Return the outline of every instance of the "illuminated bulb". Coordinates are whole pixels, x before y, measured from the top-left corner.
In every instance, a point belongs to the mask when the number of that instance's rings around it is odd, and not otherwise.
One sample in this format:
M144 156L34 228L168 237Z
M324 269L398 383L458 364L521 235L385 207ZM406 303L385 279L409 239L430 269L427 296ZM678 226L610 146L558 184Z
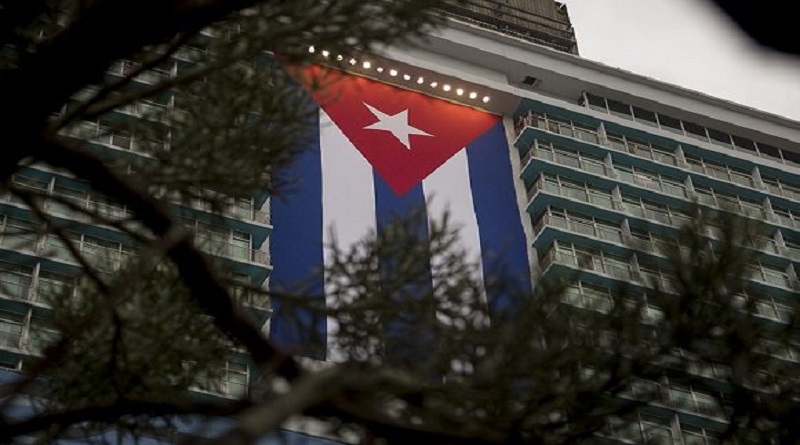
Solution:
M418 85L419 84L423 84L424 83L424 79L423 77L419 77L417 80Z
M430 87L435 88L438 86L438 82L434 82L436 81L432 82L431 81Z
M354 65L358 62L353 58L352 57L349 61L349 63L352 65Z
M390 76L397 76L398 72L397 70L393 69L392 68L389 72Z
M309 53L314 53L315 51L315 47L310 45L308 49Z
M337 57L337 61L341 61L343 60L343 56L342 55L338 55Z
M323 57L327 58L330 54L329 51L325 50L323 50L322 53Z
M405 74L404 76L403 74L403 79L407 81L409 81L411 78L411 76L407 74Z
M477 94L476 92L472 92L469 94L469 98L471 99L475 99L477 98Z
M451 86L447 84L446 83L443 87L443 90L447 92L449 92L451 90Z
M377 72L381 73L385 70L384 69L383 67L379 67L375 70L377 70Z
M364 63L363 61L362 67L365 69L370 69L371 67L371 62L367 61L365 61Z
M459 88L456 90L456 94L459 96L463 95L464 91L463 89Z
M490 97L488 96L484 96L482 100L484 104L485 103L488 103L490 101Z

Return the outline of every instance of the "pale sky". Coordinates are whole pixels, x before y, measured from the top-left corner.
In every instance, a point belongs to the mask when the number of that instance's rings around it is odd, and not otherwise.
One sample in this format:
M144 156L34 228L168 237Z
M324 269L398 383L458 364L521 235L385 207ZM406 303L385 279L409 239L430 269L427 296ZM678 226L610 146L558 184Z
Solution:
M561 0L566 3L576 32L580 55L586 58L776 114L800 121L800 58L776 54L756 46L711 3L705 0Z

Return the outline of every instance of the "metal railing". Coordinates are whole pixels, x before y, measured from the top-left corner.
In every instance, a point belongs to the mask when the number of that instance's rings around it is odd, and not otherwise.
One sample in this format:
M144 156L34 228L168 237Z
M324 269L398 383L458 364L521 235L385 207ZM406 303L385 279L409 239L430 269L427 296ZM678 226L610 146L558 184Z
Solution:
M226 242L219 240L210 239L199 234L197 240L199 248L207 253L236 260L242 260L262 264L270 264L270 258L268 252L250 248L245 246Z

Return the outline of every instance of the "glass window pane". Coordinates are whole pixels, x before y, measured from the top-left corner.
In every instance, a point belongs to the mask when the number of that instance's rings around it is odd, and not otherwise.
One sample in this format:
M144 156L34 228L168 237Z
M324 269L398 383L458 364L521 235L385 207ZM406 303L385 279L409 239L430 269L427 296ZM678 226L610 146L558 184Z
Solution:
M677 160L673 152L665 148L657 147L653 147L653 159L657 160L657 161L671 165L677 165Z
M631 110L629 105L616 101L609 99L607 100L609 109L613 115L624 118L628 119L632 119Z
M633 111L636 121L642 123L646 125L657 127L658 125L655 113L651 111L646 110L633 106Z
M684 134L679 120L662 114L658 114L658 118L661 128L678 134Z
M734 145L734 148L740 151L746 152L755 153L756 151L755 143L751 140L743 138L736 136L732 137Z
M703 163L701 159L692 157L686 156L686 160L688 165L691 170L700 173L705 174L705 169Z
M627 151L626 144L623 136L611 133L607 133L607 139L610 146L613 149L621 151Z
M781 158L780 150L776 147L761 143L758 143L758 151L764 156L766 155L767 157L779 159Z
M607 113L608 111L606 107L605 100L604 98L592 95L587 93L586 96L587 96L589 108L599 111L605 112Z
M708 129L708 134L713 144L721 146L728 148L732 148L731 136L727 133L712 129Z
M687 135L696 139L704 141L707 141L708 139L706 132L706 128L700 125L691 122L683 121L683 126L685 130Z
M782 154L784 159L788 164L792 164L798 166L800 166L800 153L798 153L786 150L782 150Z

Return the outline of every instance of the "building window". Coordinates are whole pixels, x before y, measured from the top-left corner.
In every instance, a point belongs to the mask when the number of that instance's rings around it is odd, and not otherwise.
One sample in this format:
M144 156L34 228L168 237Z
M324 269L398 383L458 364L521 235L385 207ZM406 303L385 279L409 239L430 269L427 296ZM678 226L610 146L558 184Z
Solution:
M574 212L569 212L562 209L554 208L549 208L534 224L535 229L538 234L546 225L550 225L585 235L621 244L622 242L622 230L619 224Z
M0 346L15 348L19 348L20 344L25 316L15 312L0 310Z
M34 250L38 239L41 228L40 224L31 220L17 218L6 215L3 219L2 231L0 229L0 246L13 250Z
M612 115L626 119L632 120L633 118L630 106L621 102L609 99L607 99L608 106L609 110Z
M682 423L681 428L681 434L683 441L683 445L716 445L720 443L719 439L720 433L716 431L705 428L695 426Z
M613 302L610 291L606 288L579 281L566 288L563 297L563 301L568 304L590 310L593 310L605 313L610 311L613 306Z
M636 167L618 164L615 164L614 168L624 183L632 184L661 192L666 194L684 199L688 197L686 187L682 179L668 177Z
M549 132L559 134L567 137L579 139L594 144L598 144L599 140L596 128L588 125L579 123L538 112L533 112L523 116L522 120L528 125L532 125Z
M777 148L768 144L760 143L718 130L709 128L695 123L674 118L669 116L626 104L622 102L585 93L588 100L582 104L594 110L606 112L625 119L634 120L639 123L650 126L657 127L676 134L685 135L704 142L709 142L720 147L762 156L776 161L794 165L800 165L800 154ZM612 148L616 148L615 142L611 142Z
M561 263L576 267L595 271L619 279L628 280L632 279L631 268L629 259L598 250L576 245L572 243L557 240L554 243L555 255L554 260Z
M543 188L545 191L596 205L606 208L613 209L613 199L609 191L596 189L584 183L565 179L558 176L543 174L539 179L532 184L529 194L529 198L533 197L537 191Z
M658 162L670 165L677 165L677 160L673 150L665 147L652 144L648 142L612 132L607 132L607 140L610 147L616 150L630 153L640 157L654 160Z
M725 413L720 403L721 394L717 395L699 390L691 386L678 385L671 383L667 389L667 404L675 408L717 417L723 416Z
M790 210L781 208L779 207L773 206L773 211L779 223L785 226L789 227L800 228L800 213L794 212Z
M775 286L785 288L791 288L791 282L786 268L762 263L759 262L751 266L752 278L759 281Z
M589 108L594 110L599 111L606 113L608 112L606 103L604 98L590 94L586 94L587 101Z
M52 324L51 320L47 317L34 313L31 318L31 321L28 342L28 349L36 353L42 353L47 346L58 340L60 334Z
M2 262L0 262L0 292L5 295L20 299L28 299L32 278L32 273L33 269L31 267Z
M38 302L47 303L48 298L70 296L74 297L76 292L77 284L76 278L45 270L40 270L37 279L37 286L34 298Z
M249 384L249 367L243 363L229 360L225 362L224 367L211 375L203 375L198 377L197 385L198 389L239 398L247 395Z
M791 319L794 312L791 306L777 302L772 297L763 297L755 302L754 307L757 315L785 323L788 323Z
M697 201L701 204L714 207L718 207L725 210L743 214L755 218L762 218L766 215L763 204L760 202L744 199L739 196L719 191L709 187L695 185L694 190Z

